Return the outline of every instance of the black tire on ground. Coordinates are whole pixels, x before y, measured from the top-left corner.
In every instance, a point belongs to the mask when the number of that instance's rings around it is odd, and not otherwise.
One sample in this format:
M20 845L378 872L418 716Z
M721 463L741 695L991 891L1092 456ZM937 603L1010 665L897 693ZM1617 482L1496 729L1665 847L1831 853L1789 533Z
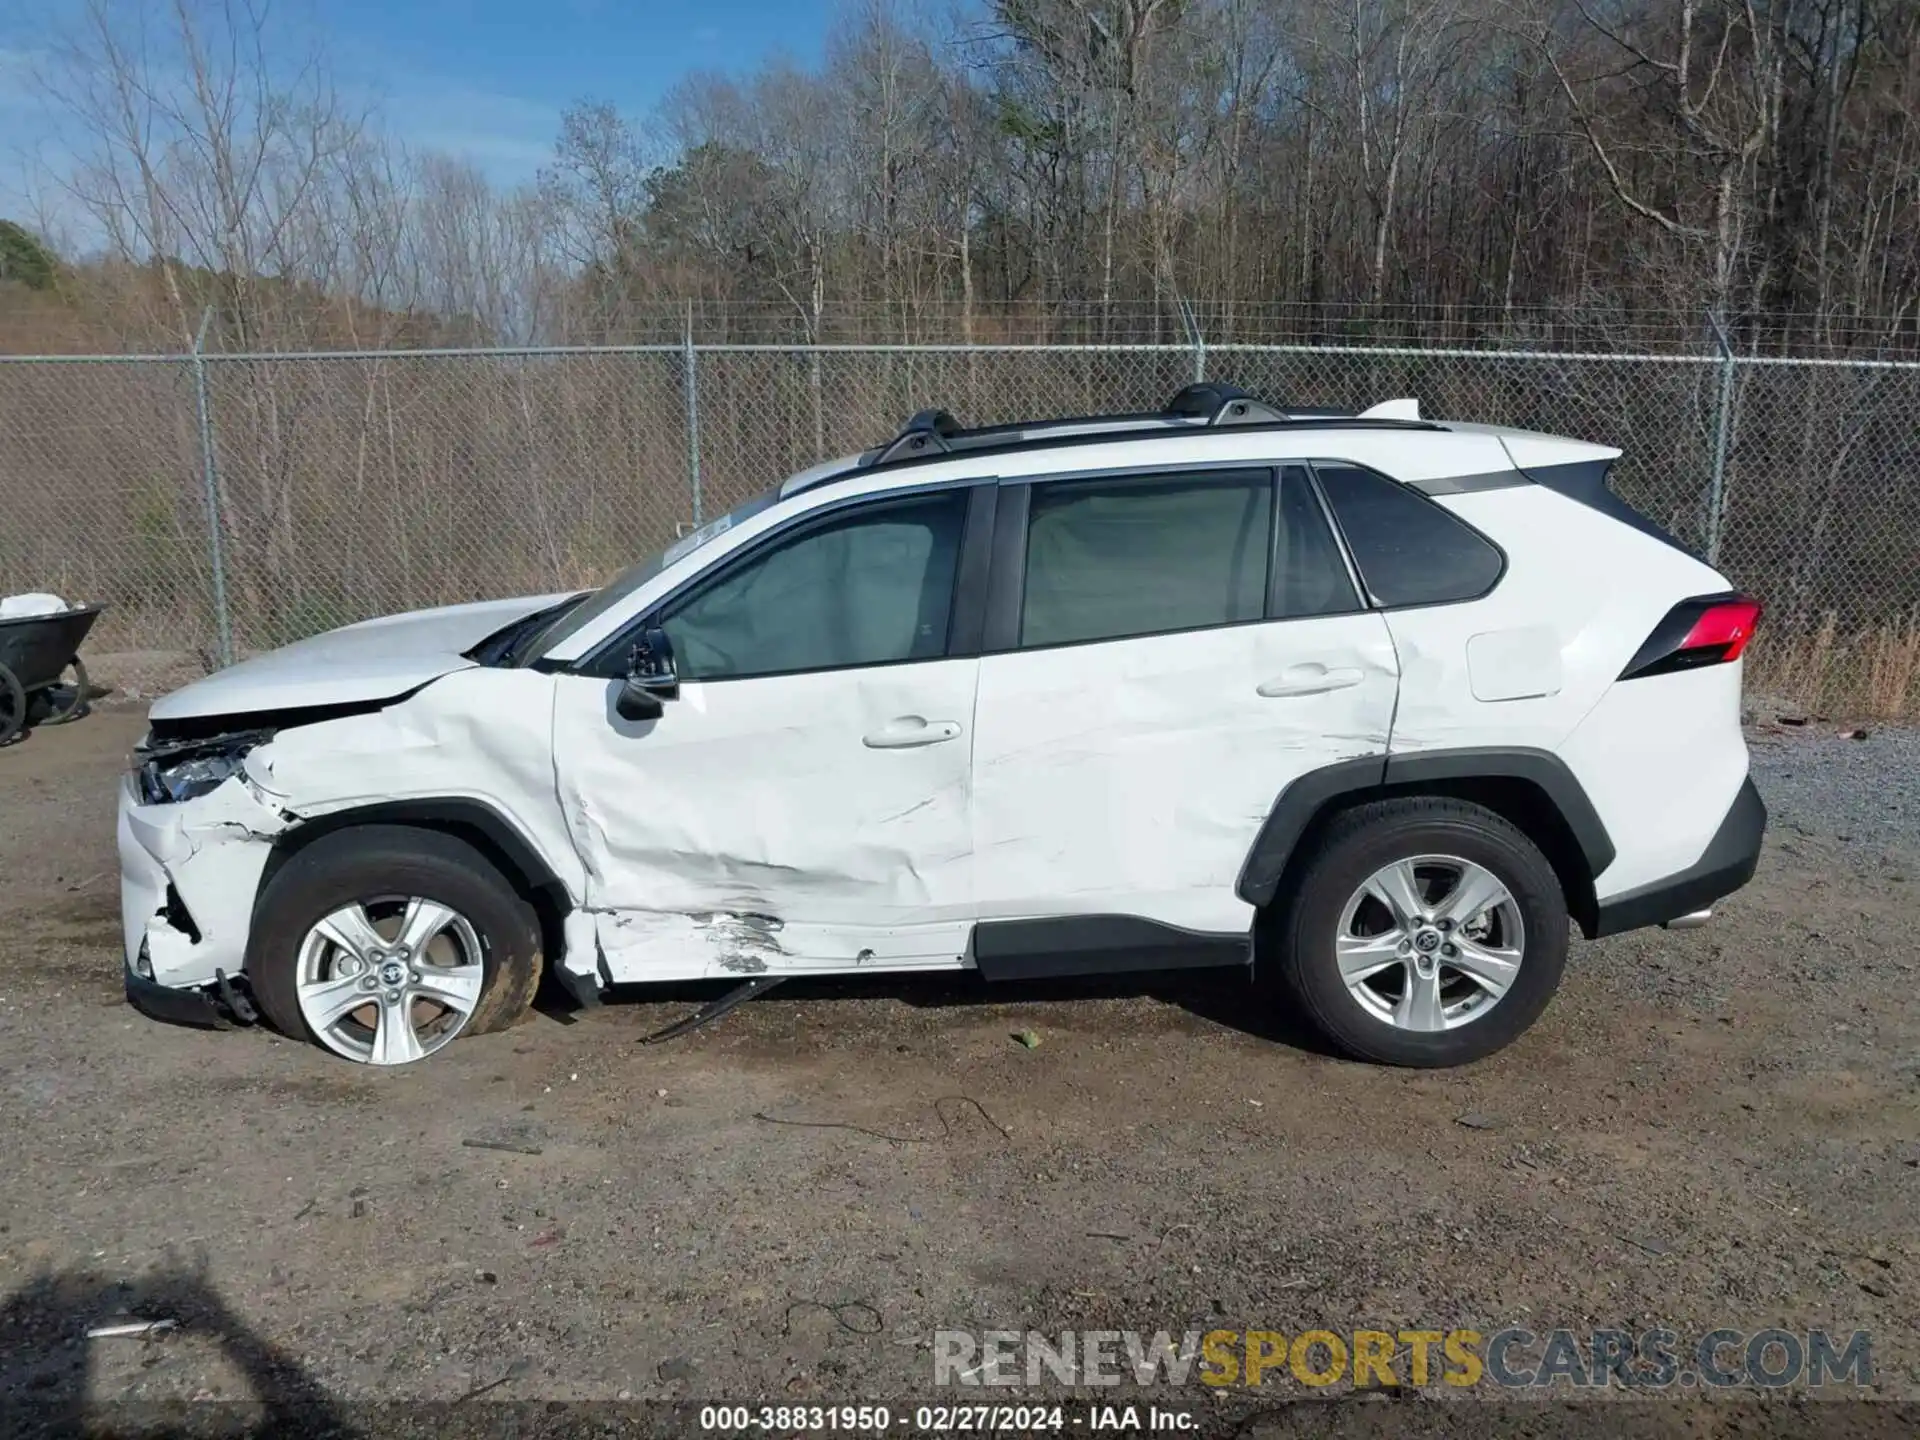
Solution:
M1356 1059L1401 1066L1438 1067L1469 1063L1501 1049L1530 1027L1544 1010L1560 982L1569 946L1568 914L1562 885L1550 863L1521 830L1486 807L1442 797L1408 797L1367 803L1335 817L1315 841L1312 854L1265 924L1260 969L1330 1042ZM1339 974L1335 944L1343 907L1372 874L1395 860L1433 854L1453 856L1487 868L1506 886L1518 906L1525 933L1524 958L1509 990L1479 1018L1453 1029L1425 1033L1401 1029L1369 1012L1349 993Z
M25 731L28 714L26 695L18 679L10 668L0 664L0 746L10 743Z
M484 977L481 1000L461 1033L478 1034L507 1028L525 1015L534 997L542 966L540 927L535 912L483 854L460 838L434 831L394 825L366 825L327 834L300 851L275 874L256 909L246 961L247 976L260 1008L276 1029L293 1038L313 1038L302 1017L296 991L296 970L301 941L321 918L349 903L393 896L420 896L448 905L470 920L482 944Z
M58 725L83 717L89 713L91 692L89 678L83 662L76 656L68 668L74 672L76 678L70 698L64 706L52 710L42 723L49 725Z

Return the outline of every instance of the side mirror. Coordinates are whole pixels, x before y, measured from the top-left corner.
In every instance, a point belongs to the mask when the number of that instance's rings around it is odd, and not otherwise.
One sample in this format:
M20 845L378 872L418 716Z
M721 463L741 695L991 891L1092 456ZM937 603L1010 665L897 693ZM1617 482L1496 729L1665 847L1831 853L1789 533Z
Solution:
M678 686L670 642L661 627L653 626L646 629L630 656L629 670L615 703L615 711L623 719L636 722L659 719L664 712L664 701L678 697Z
M629 676L623 683L615 702L615 711L621 719L633 722L656 720L664 714L663 699L635 677Z

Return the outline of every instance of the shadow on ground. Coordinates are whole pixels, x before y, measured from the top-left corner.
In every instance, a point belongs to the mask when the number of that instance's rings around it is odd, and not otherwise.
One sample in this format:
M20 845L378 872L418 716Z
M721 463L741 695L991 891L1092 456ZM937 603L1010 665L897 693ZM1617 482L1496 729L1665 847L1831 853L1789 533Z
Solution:
M242 1322L199 1269L170 1268L136 1280L116 1280L90 1270L44 1272L27 1281L0 1305L0 1432L16 1439L104 1434L341 1437L359 1433L345 1422L322 1388L295 1360ZM117 1402L96 1394L96 1346L147 1343L132 1337L89 1338L91 1328L140 1321L172 1322L168 1331L212 1341L246 1381L247 1394L228 1404L194 1406Z
M793 978L762 992L782 1002L850 1002L888 1000L929 1010L1146 998L1180 1009L1192 1016L1257 1039L1324 1056L1336 1054L1317 1033L1277 997L1254 985L1248 973L1238 968L1179 970L989 983L972 972L953 972ZM608 1005L658 1004L684 1005L689 1013L726 995L737 983L729 980L618 986L604 996ZM534 1006L545 1019L571 1025L580 1010L574 999L548 977ZM728 1024L726 1015L714 1024Z

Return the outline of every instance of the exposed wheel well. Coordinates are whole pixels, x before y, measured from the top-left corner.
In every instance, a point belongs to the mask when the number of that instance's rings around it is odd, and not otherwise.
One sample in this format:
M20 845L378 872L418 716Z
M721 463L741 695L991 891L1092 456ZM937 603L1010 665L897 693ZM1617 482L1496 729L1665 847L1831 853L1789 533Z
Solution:
M505 822L479 802L437 801L373 805L316 818L282 832L263 872L256 897L264 895L280 867L318 839L350 829L372 825L399 826L453 836L472 846L499 871L516 893L533 908L541 926L542 951L551 966L564 951L563 920L572 906L563 884L529 844Z
M1584 850L1559 808L1540 785L1521 777L1496 775L1425 780L1346 791L1332 797L1316 811L1292 848L1274 899L1283 904L1321 834L1334 817L1358 806L1383 799L1414 796L1443 796L1482 805L1516 826L1543 852L1560 881L1569 913L1589 937L1595 930L1597 908L1594 885Z

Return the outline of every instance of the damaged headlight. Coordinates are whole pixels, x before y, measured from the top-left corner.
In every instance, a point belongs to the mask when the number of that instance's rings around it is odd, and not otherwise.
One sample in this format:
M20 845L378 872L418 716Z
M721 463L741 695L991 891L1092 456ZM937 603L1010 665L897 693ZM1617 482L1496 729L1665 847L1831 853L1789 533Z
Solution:
M137 776L142 799L149 804L181 803L204 795L241 771L247 753L270 737L271 732L249 732L217 737L202 742L149 745L137 753Z

